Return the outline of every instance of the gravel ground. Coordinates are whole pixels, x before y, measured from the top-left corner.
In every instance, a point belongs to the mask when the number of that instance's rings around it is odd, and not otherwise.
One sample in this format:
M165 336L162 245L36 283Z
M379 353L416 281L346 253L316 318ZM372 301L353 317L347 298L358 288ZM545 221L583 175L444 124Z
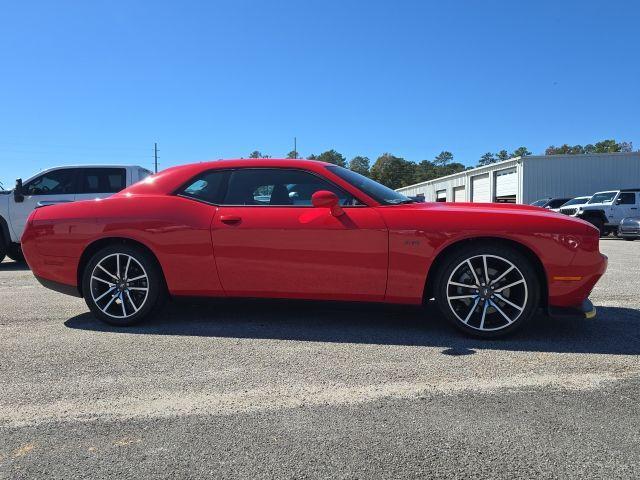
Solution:
M600 249L610 257L609 270L591 295L600 315L594 320L555 320L539 317L515 336L503 341L480 341L462 337L433 312L411 308L290 302L210 301L169 303L164 313L145 325L128 330L108 327L92 319L83 301L40 288L30 272L7 260L0 265L0 478L146 478L214 476L228 478L390 478L405 477L494 478L535 477L552 478L640 478L640 243L605 238Z

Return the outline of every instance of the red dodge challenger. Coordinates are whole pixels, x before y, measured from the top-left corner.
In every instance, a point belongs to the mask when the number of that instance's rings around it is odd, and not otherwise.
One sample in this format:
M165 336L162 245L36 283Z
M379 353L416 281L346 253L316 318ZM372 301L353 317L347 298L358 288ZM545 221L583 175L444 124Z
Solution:
M587 297L606 268L606 257L599 253L599 232L586 222L535 207L505 204L417 203L365 177L338 166L307 160L243 159L192 164L167 169L106 199L50 206L33 211L22 239L24 254L35 276L45 286L67 294L84 297L90 310L103 321L120 326L131 325L149 316L167 296L252 297L378 302L420 305L433 298L445 317L464 332L481 337L494 337L514 331L541 309L550 314L577 314L589 318L596 313Z

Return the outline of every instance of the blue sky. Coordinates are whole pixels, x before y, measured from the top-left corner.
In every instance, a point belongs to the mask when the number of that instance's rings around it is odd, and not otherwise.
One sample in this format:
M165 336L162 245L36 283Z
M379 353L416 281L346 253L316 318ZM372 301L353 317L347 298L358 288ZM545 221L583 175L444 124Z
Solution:
M279 157L291 150L294 135L303 156L334 148L350 158L361 153L373 159L385 151L413 160L432 158L443 149L453 151L456 160L473 165L483 152L525 145L538 154L551 144L588 143L607 138L630 141L640 148L640 7L637 1L347 1L234 1L85 1L3 2L0 18L0 179L8 188L16 178L56 164L108 162L152 165L152 142L159 142L161 167L200 160L246 156L254 149Z

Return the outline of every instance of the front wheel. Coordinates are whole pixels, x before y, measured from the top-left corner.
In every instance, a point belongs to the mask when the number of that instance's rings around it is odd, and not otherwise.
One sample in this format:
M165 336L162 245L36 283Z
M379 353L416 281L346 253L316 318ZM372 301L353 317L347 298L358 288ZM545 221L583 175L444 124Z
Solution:
M94 254L85 268L83 276L83 291L85 300L89 308L99 319L116 326L128 326L140 322L153 312L165 295L164 284L161 270L155 259L144 250L122 244L107 247Z
M474 336L486 338L493 338L505 335L519 328L533 316L539 304L540 292L539 280L535 270L527 257L515 249L507 247L496 247L488 244L463 248L446 260L439 272L436 282L436 301L443 315L459 329Z

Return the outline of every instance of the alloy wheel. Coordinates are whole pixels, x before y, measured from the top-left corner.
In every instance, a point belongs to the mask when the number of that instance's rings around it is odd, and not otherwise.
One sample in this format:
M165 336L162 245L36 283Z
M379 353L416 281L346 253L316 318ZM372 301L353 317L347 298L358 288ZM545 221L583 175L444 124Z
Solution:
M118 319L125 319L134 315L143 307L149 295L149 277L143 265L131 255L123 253L116 253L105 256L97 263L91 273L90 282L91 298L99 310L107 316Z
M505 329L515 322L522 314L527 304L528 296L527 284L524 276L518 267L510 261L500 256L486 254L469 257L458 264L453 270L447 282L446 292L448 305L456 318L466 326L481 332L490 332Z

